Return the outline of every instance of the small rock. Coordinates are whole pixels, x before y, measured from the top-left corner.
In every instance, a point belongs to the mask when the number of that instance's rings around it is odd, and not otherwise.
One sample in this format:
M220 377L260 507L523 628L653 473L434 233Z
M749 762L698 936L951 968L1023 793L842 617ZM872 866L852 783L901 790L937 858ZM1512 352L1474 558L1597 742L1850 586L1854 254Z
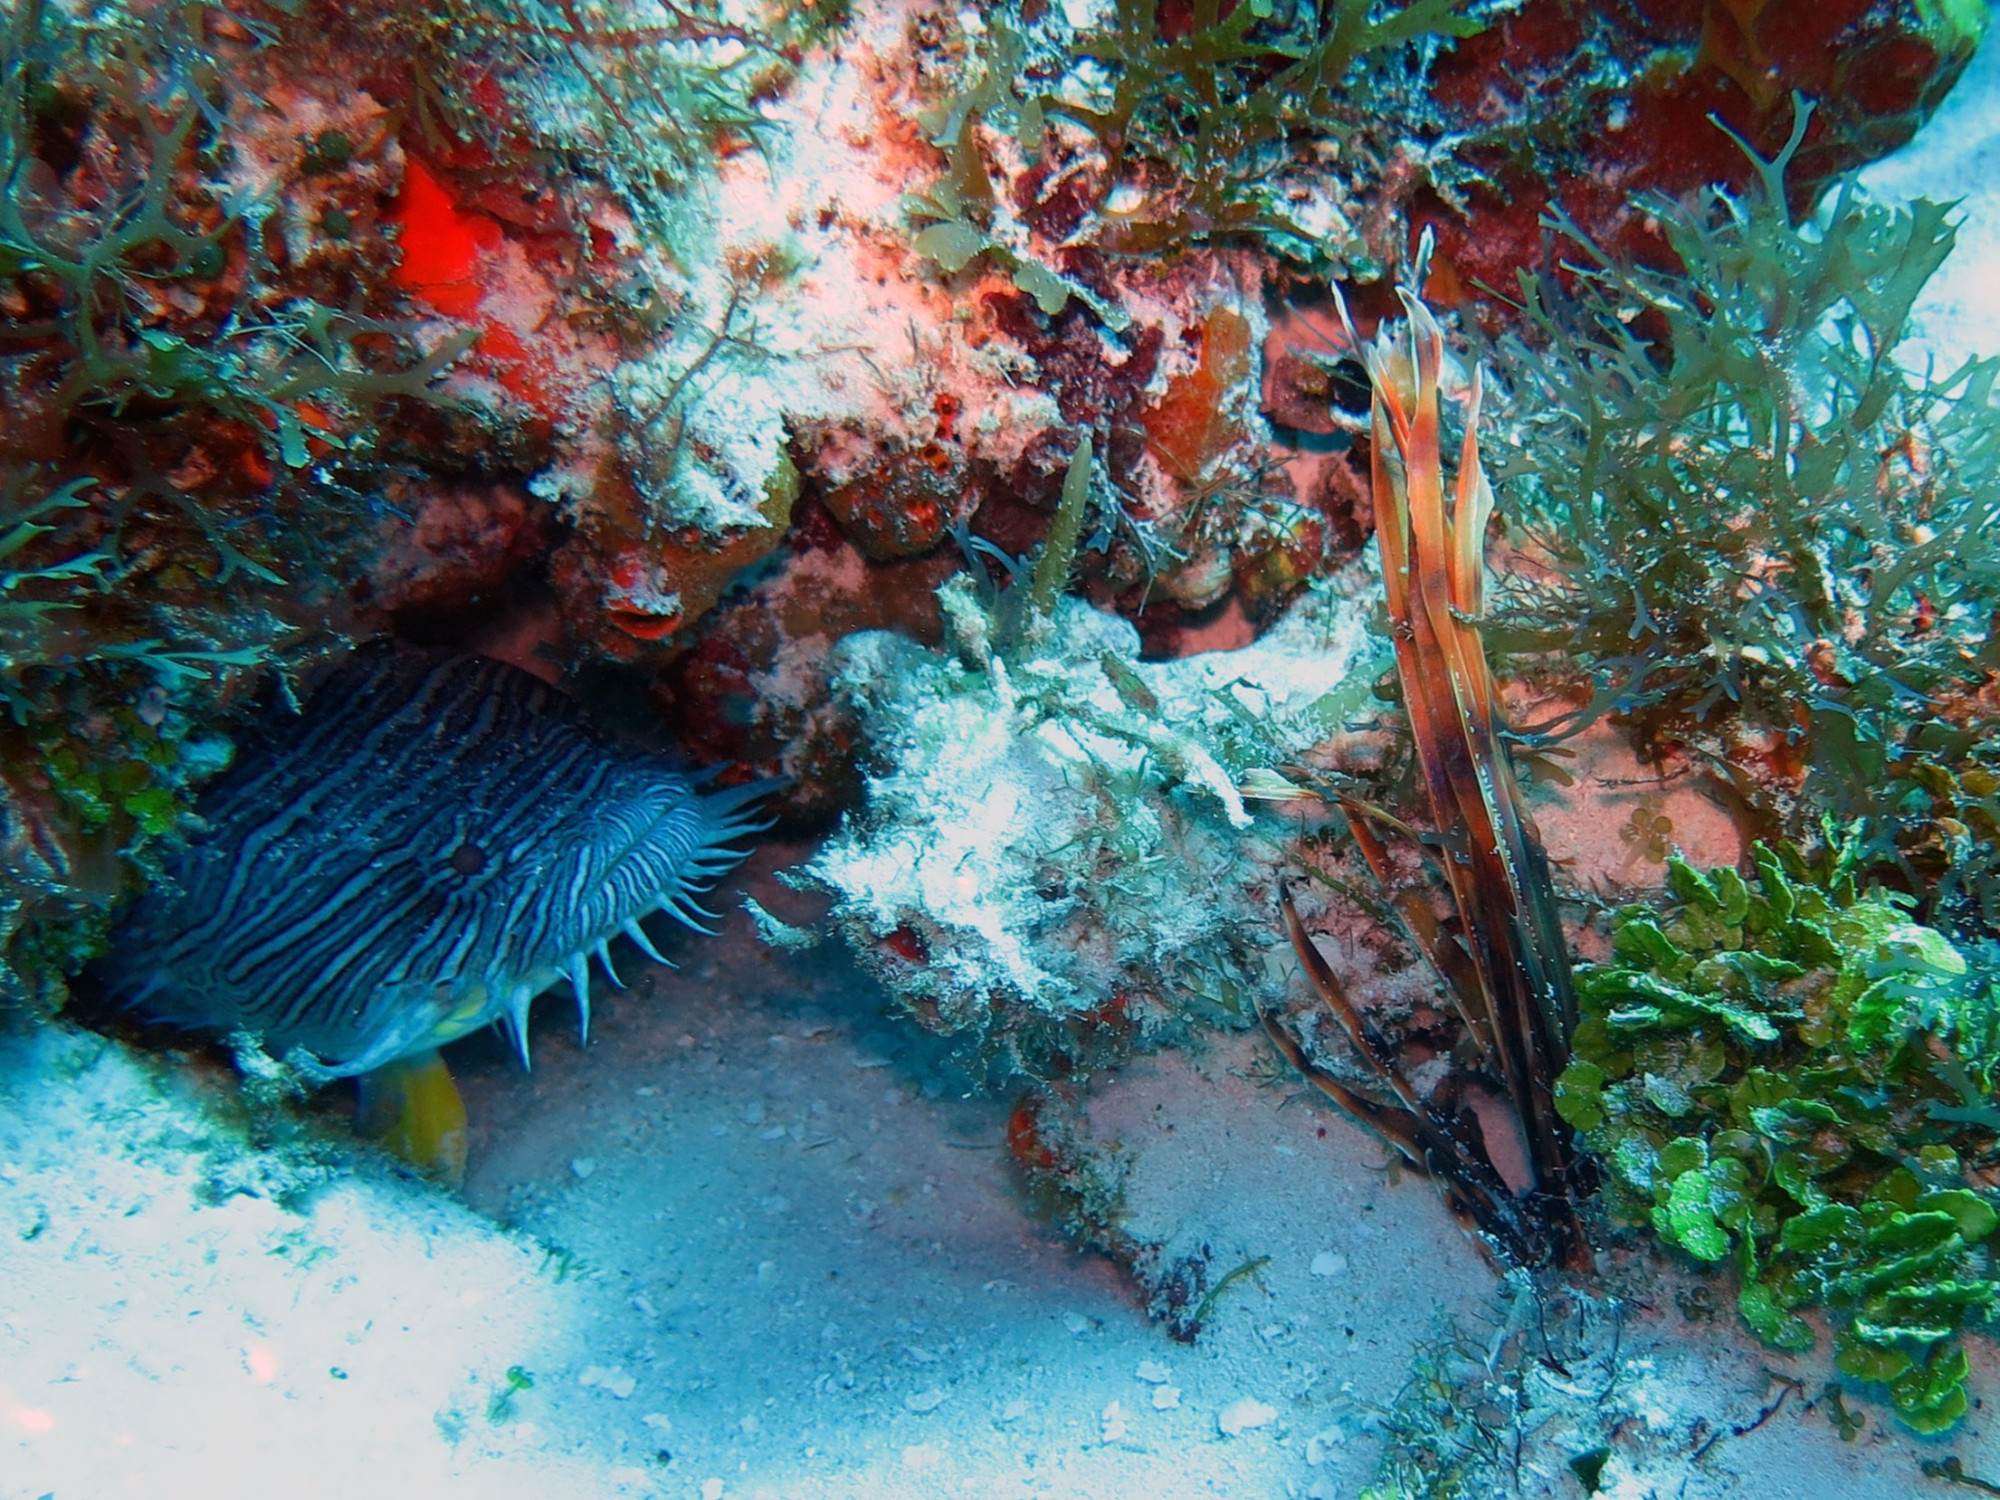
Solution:
M1315 1256L1311 1264L1311 1273L1316 1277L1331 1278L1343 1275L1348 1269L1348 1260L1341 1252L1329 1250L1321 1252Z
M703 1481L701 1488L701 1494L702 1500L721 1500L725 1490L724 1480L712 1477Z
M1305 1449L1305 1461L1309 1467L1318 1467L1330 1456L1336 1446L1341 1442L1343 1435L1338 1429L1330 1429L1309 1436Z
M907 1409L914 1413L923 1414L933 1411L948 1399L948 1392L935 1387L906 1396L904 1402Z
M584 1157L579 1157L572 1160L570 1164L570 1169L574 1177L579 1181L586 1181L598 1170L598 1163L594 1158Z
M1121 1442L1127 1434L1127 1421L1120 1402L1114 1399L1102 1412L1101 1419L1102 1441L1107 1444Z
M620 1400L629 1399L636 1389L636 1379L618 1367L603 1367L593 1366L585 1369L577 1378L578 1385L587 1388L597 1388Z
M1160 1362L1148 1359L1140 1361L1135 1370L1135 1375L1138 1380L1153 1385L1164 1385L1170 1378L1170 1369Z
M1181 1392L1179 1388L1169 1385L1161 1385L1152 1391L1152 1405L1155 1410L1164 1411L1176 1409L1180 1406Z
M665 1414L654 1412L650 1412L643 1415L641 1419L644 1425L651 1428L662 1436L672 1435L673 1427L671 1419Z
M1217 1414L1218 1427L1224 1435L1235 1437L1249 1430L1262 1427L1276 1420L1278 1413L1276 1408L1253 1397L1245 1396L1230 1403Z
M1026 1414L1029 1408L1026 1399L1016 1398L1008 1400L994 1419L998 1425L1007 1425L1017 1421Z
M1066 1329L1075 1337L1084 1337L1099 1326L1098 1321L1074 1311L1063 1314L1063 1322Z

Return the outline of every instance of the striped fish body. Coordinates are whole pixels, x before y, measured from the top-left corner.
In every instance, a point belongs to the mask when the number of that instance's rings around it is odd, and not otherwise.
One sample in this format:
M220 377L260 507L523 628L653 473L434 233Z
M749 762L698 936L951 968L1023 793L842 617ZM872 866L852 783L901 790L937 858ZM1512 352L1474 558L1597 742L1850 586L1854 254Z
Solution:
M498 1022L526 1060L529 1004L559 979L571 985L587 1036L590 955L609 969L607 942L621 931L658 959L638 919L659 910L697 927L694 897L744 856L731 843L763 826L749 810L764 786L703 793L702 778L602 741L570 700L507 663L386 646L362 650L322 685L298 719L245 756L206 792L198 808L208 828L116 928L106 972L113 993L161 1018L208 1029L257 1033L267 1049L322 1077L355 1076Z

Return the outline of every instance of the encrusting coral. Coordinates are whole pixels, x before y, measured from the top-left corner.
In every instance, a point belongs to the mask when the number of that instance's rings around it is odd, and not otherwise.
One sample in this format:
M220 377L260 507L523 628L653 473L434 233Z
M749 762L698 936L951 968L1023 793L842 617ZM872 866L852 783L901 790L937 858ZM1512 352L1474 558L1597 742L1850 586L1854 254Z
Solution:
M1003 591L961 573L940 591L949 642L942 652L881 631L851 636L836 652L835 687L858 718L868 776L863 805L806 868L810 879L836 893L832 922L923 1023L971 1037L1031 1076L1059 1076L1116 1056L1138 1038L1166 1035L1193 1014L1241 1026L1250 1020L1249 990L1268 981L1270 892L1294 831L1289 819L1248 799L1299 794L1274 768L1327 749L1360 707L1380 665L1357 613L1325 586L1308 591L1279 625L1246 650L1164 663L1143 662L1133 626L1061 591L1092 493L1101 493L1086 442L1071 461L1055 532L1035 562L1014 564Z

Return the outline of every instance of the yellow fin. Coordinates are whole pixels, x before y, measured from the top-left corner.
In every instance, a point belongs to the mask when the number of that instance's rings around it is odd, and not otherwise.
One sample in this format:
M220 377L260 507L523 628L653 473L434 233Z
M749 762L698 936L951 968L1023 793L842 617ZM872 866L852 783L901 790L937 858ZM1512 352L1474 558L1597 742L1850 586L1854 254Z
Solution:
M467 1163L467 1116L461 1096L437 1050L424 1050L393 1060L362 1079L361 1128L388 1149L421 1170L456 1188L463 1185Z

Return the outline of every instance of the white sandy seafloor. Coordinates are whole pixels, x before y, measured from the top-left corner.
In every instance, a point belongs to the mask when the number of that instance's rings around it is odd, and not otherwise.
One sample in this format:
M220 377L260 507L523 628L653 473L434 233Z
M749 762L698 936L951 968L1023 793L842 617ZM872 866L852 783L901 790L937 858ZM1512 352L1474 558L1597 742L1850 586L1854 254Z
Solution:
M1123 1271L1072 1249L1025 1210L1003 1140L1009 1098L983 1095L834 951L772 953L734 911L722 939L676 939L677 974L622 956L631 991L600 995L591 1045L580 1050L558 1000L538 1007L532 1075L486 1038L454 1049L475 1129L465 1202L423 1185L369 1150L333 1147L323 1168L252 1146L227 1077L61 1026L0 1042L0 1499L204 1496L1140 1496L1355 1497L1378 1461L1380 1416L1411 1377L1413 1355L1452 1328L1475 1355L1496 1348L1494 1399L1515 1375L1501 1282L1420 1181L1386 1172L1379 1147L1284 1079L1249 1035L1139 1061L1093 1090L1092 1135L1124 1153L1126 1231L1248 1272L1218 1296L1199 1344L1178 1344L1146 1319ZM1983 1406L1945 1439L1916 1440L1858 1401L1863 1430L1841 1442L1823 1398L1828 1359L1765 1352L1738 1327L1728 1302L1646 1260L1607 1257L1606 1284L1625 1306L1589 1317L1557 1370L1531 1362L1515 1492L1562 1498L1585 1493L1566 1461L1616 1433L1599 1492L1622 1497L1899 1497L1970 1493L1923 1477L1919 1462L1957 1456L1969 1475L2000 1476L2000 1440ZM1883 193L1965 197L1963 247L1926 315L1941 366L2000 341L2000 92L2000 48L1990 47L1925 137L1868 176ZM811 851L772 847L734 882L780 913L804 914L772 873ZM2000 1400L1994 1347L1975 1339L1973 1391Z
M1504 1328L1502 1284L1423 1182L1388 1171L1376 1144L1304 1097L1249 1034L1137 1062L1095 1090L1092 1133L1123 1148L1125 1229L1178 1251L1205 1245L1218 1271L1261 1261L1219 1295L1199 1344L1178 1344L1145 1318L1121 1270L1072 1249L1023 1210L1003 1137L1009 1101L973 1093L945 1049L898 1020L835 950L779 955L759 946L740 911L720 939L675 942L679 973L621 963L632 989L600 996L587 1051L556 1002L538 1009L530 1076L490 1037L453 1049L475 1128L463 1205L365 1149L336 1147L325 1184L282 1207L283 1190L315 1175L295 1154L253 1151L227 1077L59 1027L6 1045L0 1068L0 1497L578 1496L1354 1497L1378 1461L1377 1416L1409 1378L1413 1350L1452 1332L1484 1350ZM1919 1459L1957 1453L1974 1474L2000 1465L1980 1412L1946 1443L1920 1443L1872 1418L1859 1442L1840 1443L1817 1396L1824 1367L1758 1350L1727 1308L1690 1324L1678 1304L1697 1286L1630 1259L1608 1270L1634 1304L1562 1346L1564 1374L1539 1369L1519 1494L1582 1495L1565 1462L1623 1423L1603 1493L1627 1496L1906 1497L1925 1489ZM765 849L742 880L769 907L800 907L771 874L808 850ZM1987 1348L1975 1347L1976 1390L2000 1380Z

